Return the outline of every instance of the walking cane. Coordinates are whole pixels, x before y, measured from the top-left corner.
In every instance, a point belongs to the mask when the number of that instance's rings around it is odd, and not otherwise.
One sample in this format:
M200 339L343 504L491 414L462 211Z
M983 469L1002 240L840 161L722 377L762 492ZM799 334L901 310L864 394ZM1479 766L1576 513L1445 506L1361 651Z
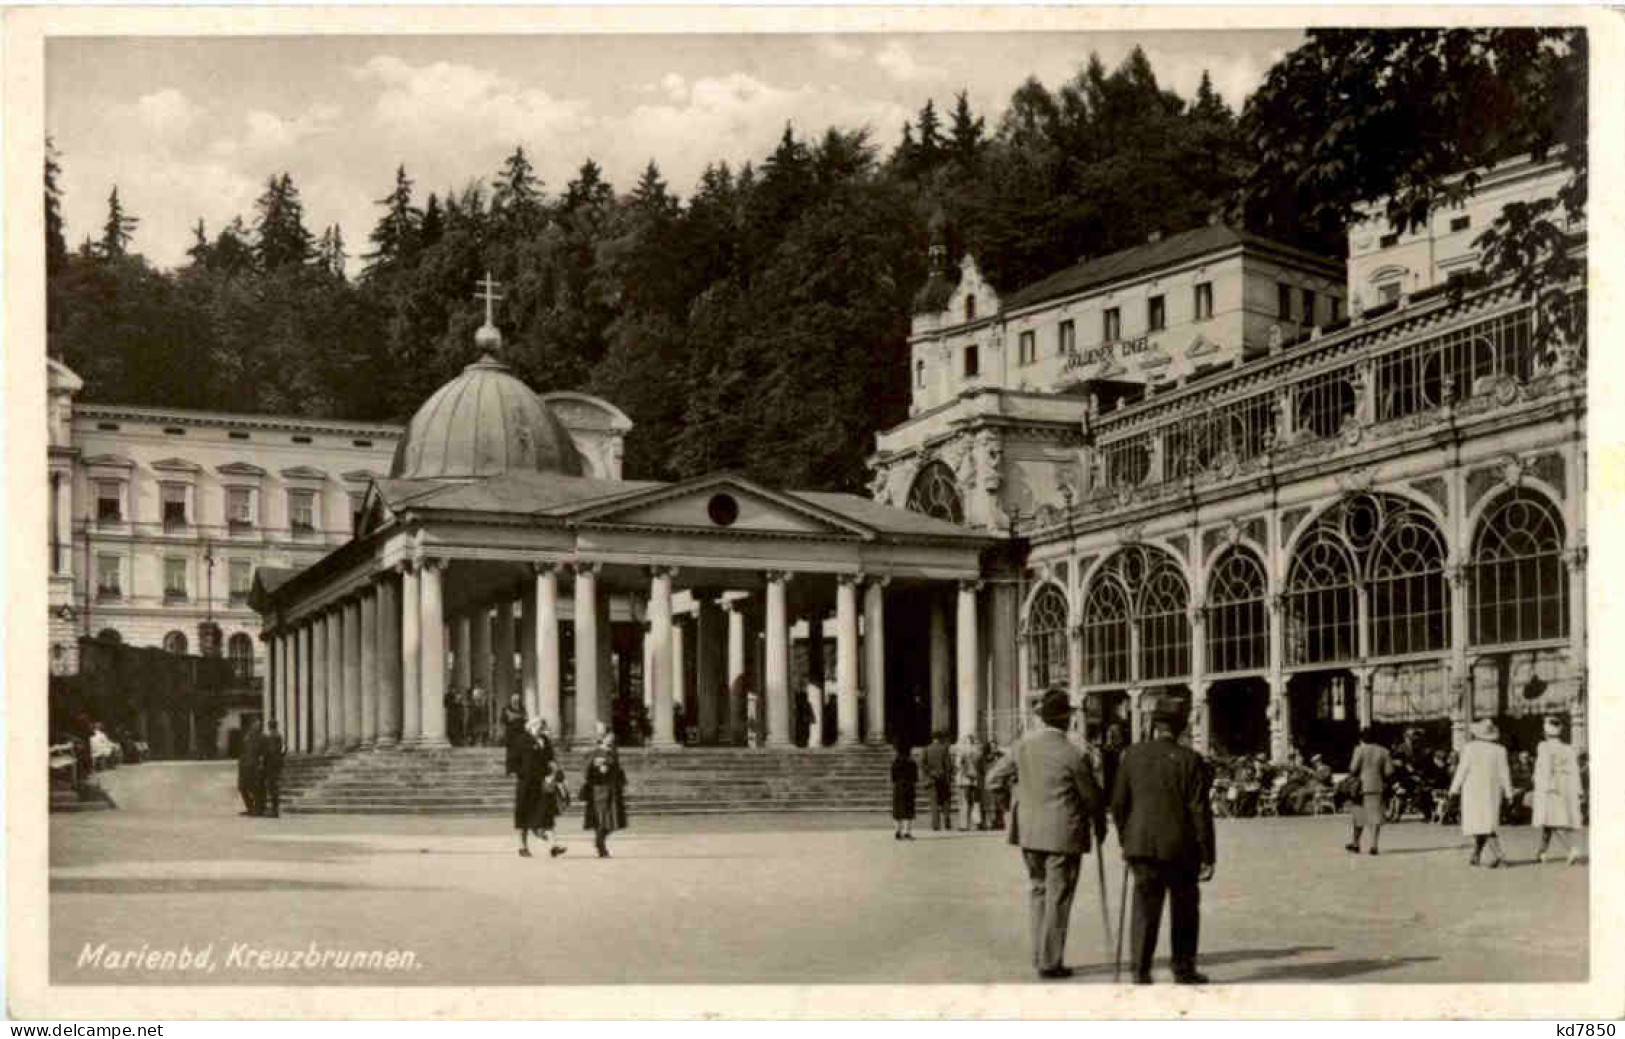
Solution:
M1109 912L1109 908L1104 867L1104 850L1103 841L1097 843L1096 851L1097 873L1099 884L1100 907L1105 936L1109 947L1113 940Z
M1129 878L1129 864L1125 859L1123 871L1123 880L1120 899L1120 907L1116 940L1116 952L1114 964L1114 983L1119 982L1120 978L1123 949L1123 941L1128 894Z

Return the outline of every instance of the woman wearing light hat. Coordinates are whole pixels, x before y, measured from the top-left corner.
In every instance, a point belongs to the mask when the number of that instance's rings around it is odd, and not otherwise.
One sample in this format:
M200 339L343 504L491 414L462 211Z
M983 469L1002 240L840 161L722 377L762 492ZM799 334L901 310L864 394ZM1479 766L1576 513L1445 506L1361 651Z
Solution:
M1449 790L1451 795L1461 795L1461 831L1474 839L1474 848L1469 864L1479 865L1486 845L1490 846L1495 856L1487 865L1491 868L1501 867L1505 861L1497 832L1503 800L1513 796L1507 751L1498 742L1498 732L1493 721L1486 718L1473 723L1471 729L1472 741L1464 748Z
M1554 715L1544 719L1545 739L1538 745L1534 776L1534 792L1532 810L1532 824L1541 828L1538 861L1544 862L1549 844L1554 834L1560 834L1568 853L1567 861L1571 866L1577 862L1579 849L1572 834L1582 823L1580 804L1580 774L1576 751L1562 739L1562 721Z

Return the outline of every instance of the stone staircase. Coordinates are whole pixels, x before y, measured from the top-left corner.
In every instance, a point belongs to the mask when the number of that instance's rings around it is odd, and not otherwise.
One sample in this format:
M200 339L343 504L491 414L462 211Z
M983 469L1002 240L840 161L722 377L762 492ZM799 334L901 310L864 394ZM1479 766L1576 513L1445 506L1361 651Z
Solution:
M628 811L633 815L695 815L746 812L890 812L889 766L893 753L886 747L862 747L812 749L682 748L622 748L621 761L627 776ZM502 815L512 811L513 779L505 775L501 748L453 748L430 750L381 750L288 758L282 783L284 811L295 813ZM579 790L584 754L565 752L562 762L574 793Z

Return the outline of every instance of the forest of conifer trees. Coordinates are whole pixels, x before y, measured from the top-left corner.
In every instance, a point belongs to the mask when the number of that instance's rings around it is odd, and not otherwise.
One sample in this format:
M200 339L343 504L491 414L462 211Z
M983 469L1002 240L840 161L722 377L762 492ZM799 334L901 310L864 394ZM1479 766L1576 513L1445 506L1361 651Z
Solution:
M287 172L270 170L253 212L215 230L198 224L186 264L160 271L140 256L141 226L110 184L106 224L72 253L64 241L58 185L64 157L49 150L45 172L49 349L86 379L85 400L403 422L432 391L473 359L473 331L482 317L472 286L488 269L503 286L504 359L537 390L580 389L615 401L637 424L624 461L628 477L670 479L728 467L781 486L858 490L875 433L907 416L906 339L912 298L925 279L929 227L944 227L951 256L969 251L1003 292L1071 263L1221 218L1336 256L1354 203L1398 192L1390 218L1403 225L1449 198L1443 175L1512 154L1559 149L1574 178L1556 206L1583 213L1585 201L1585 42L1582 30L1412 30L1315 33L1279 63L1239 115L1204 81L1189 99L1164 89L1138 48L1114 71L1091 57L1060 87L1022 81L994 126L960 95L941 109L930 99L903 128L787 127L771 154L736 168L717 161L682 198L652 160L634 185L612 186L589 157L563 186L539 181L525 146L569 147L567 142L519 142L499 170L469 170L465 186L426 190L404 166L379 191L377 222L363 240L306 226L299 190ZM1526 248L1552 210L1521 213L1489 250L1490 266L1528 278L1534 295L1566 275L1561 247ZM1370 82L1381 82L1400 110L1373 104Z

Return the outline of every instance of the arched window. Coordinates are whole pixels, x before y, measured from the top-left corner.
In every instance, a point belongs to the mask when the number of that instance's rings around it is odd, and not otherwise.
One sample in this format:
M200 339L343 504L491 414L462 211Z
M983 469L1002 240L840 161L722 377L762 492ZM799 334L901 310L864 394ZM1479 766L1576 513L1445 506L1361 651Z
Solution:
M164 650L169 653L179 655L185 655L188 650L188 640L186 635L178 630L172 630L164 637L162 645Z
M1113 555L1092 580L1083 609L1085 684L1109 684L1140 680L1160 680L1186 675L1190 669L1189 593L1184 577L1176 563L1163 553L1133 545ZM1138 660L1131 660L1131 633L1137 625L1139 636Z
M1140 679L1159 680L1186 675L1190 669L1190 629L1188 612L1189 596L1184 576L1172 560L1158 553L1142 590L1138 613L1141 627L1140 650Z
M1387 519L1371 554L1369 575L1371 623L1371 652L1378 657L1436 651L1449 647L1449 611L1448 590L1444 574L1445 546L1436 525L1416 508L1406 508Z
M233 672L239 681L246 681L252 678L254 661L253 640L248 634L239 632L231 636L227 645L227 651Z
M1214 568L1208 579L1206 620L1206 667L1209 672L1222 673L1261 669L1268 664L1268 625L1265 603L1267 584L1263 565L1252 552L1237 547L1227 552Z
M1398 495L1354 494L1325 511L1307 531L1293 555L1285 592L1286 655L1289 664L1314 664L1353 660L1359 655L1360 587L1366 589L1366 621L1370 634L1369 655L1379 657L1435 652L1449 647L1449 601L1444 569L1444 540L1428 512Z
M1060 589L1053 584L1047 584L1036 594L1028 611L1025 636L1028 645L1030 688L1040 690L1053 686L1066 687L1068 683L1066 642L1068 613L1066 599Z
M915 478L907 499L907 509L957 524L964 524L963 505L951 470L943 462L931 462L924 467Z
M1357 653L1358 607L1354 565L1348 551L1332 532L1317 527L1306 536L1293 558L1285 589L1285 646L1288 663L1297 664L1333 662L1352 659Z
M1569 633L1567 574L1561 557L1565 530L1554 508L1542 497L1520 489L1508 493L1487 510L1475 535L1470 588L1469 639L1473 645L1496 645L1565 638Z
M122 643L122 636L116 629L108 628L104 628L96 636L97 640L104 643L117 644Z

